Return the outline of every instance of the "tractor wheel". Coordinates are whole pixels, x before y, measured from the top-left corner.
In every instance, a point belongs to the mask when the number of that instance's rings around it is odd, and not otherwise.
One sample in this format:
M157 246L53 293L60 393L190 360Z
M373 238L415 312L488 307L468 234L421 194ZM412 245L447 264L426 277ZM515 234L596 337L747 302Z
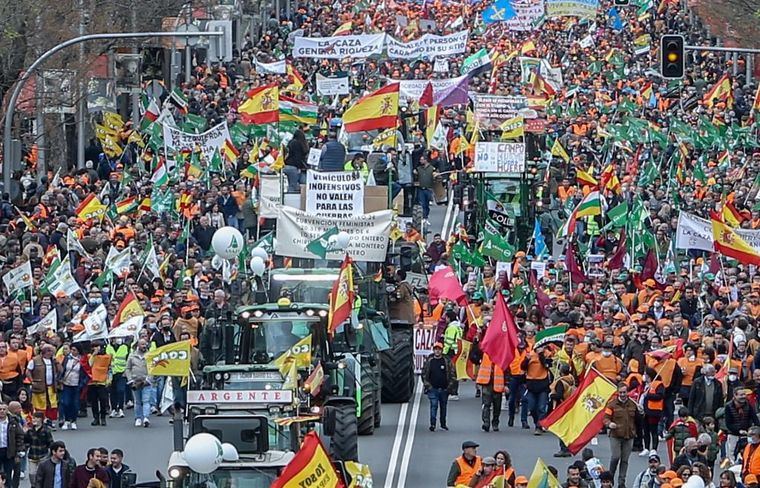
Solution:
M356 406L352 403L333 405L327 407L334 410L335 420L335 431L330 438L330 454L333 460L348 461L358 461L358 435L357 430L358 424L358 420L356 416Z
M414 388L414 357L412 328L406 328L391 330L392 348L382 352L381 369L382 401L386 403L404 403L411 399Z

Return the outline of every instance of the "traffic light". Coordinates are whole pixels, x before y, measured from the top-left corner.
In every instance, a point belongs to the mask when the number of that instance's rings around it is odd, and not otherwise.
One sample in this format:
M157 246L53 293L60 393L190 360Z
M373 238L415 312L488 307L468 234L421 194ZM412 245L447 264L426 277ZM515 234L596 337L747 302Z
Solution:
M661 59L661 74L663 78L670 79L678 79L683 78L685 69L685 43L683 35L664 35L661 39L660 51Z

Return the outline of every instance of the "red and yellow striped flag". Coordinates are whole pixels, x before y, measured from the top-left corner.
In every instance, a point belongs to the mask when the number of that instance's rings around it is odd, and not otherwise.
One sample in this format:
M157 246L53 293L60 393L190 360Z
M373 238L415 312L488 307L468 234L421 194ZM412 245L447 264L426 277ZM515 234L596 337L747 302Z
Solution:
M726 102L727 107L729 108L733 107L734 98L733 97L731 81L728 74L724 74L707 93L703 96L703 102L707 107L712 108L715 100L719 102Z
M397 121L399 102L400 83L394 83L386 86L357 100L343 115L343 122L346 132L354 132L395 127Z
M582 186L598 186L598 181L589 173L579 168L576 172L576 181Z

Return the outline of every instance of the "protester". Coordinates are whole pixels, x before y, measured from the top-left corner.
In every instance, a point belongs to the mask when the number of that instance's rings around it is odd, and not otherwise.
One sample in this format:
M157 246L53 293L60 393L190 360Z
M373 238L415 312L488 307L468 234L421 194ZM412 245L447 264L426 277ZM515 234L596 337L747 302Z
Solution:
M422 379L426 394L430 402L430 423L429 430L433 432L436 428L436 422L440 421L441 429L448 430L447 421L447 411L448 389L455 375L451 361L446 358L443 354L443 345L437 341L434 345L432 354L426 358L422 373Z
M87 459L85 464L79 465L75 468L71 476L70 488L88 488L90 480L96 479L108 486L110 479L107 470L100 465L101 455L99 449L92 448L87 451Z

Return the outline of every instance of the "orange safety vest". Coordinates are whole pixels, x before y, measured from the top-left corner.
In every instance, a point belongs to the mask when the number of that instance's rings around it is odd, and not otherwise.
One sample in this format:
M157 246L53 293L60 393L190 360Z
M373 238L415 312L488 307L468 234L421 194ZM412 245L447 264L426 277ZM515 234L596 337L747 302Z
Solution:
M515 356L509 367L511 375L515 376L516 375L520 375L524 374L521 365L527 353L527 350L520 351L519 349L515 351Z
M459 456L455 461L459 467L460 473L455 481L455 485L462 485L460 484L468 485L473 476L481 469L482 460L480 456L476 456L474 464L471 466L464 458L464 456Z
M493 391L497 393L503 393L505 389L504 376L503 371L499 365L493 363L488 355L484 353L482 359L477 376L476 383L482 385L489 385L493 377Z
M548 371L543 365L540 360L538 353L531 355L527 366L526 379L535 380L540 380L548 378Z
M704 360L697 358L693 361L689 361L688 358L680 358L677 362L681 369L683 374L682 386L691 386L693 383L694 377L696 373L704 364Z
M20 373L19 364L19 360L17 354L13 354L9 352L5 357L0 358L0 380L7 381L13 380L18 377Z
M617 377L622 369L622 361L614 355L607 357L600 355L600 357L594 361L594 367L603 375L608 379L614 382L617 382Z
M91 378L94 383L105 383L107 380L109 367L111 363L111 356L107 354L99 354L91 358L92 363L91 366L92 371Z
M743 452L742 459L743 459L742 472L742 477L751 474L758 476L760 473L760 449L758 445L747 444Z
M662 411L664 408L664 399L656 400L651 400L648 395L646 402L647 409L654 411ZM649 389L648 393L655 394L660 385L663 385L663 381L657 380L652 382Z
M656 371L667 389L670 386L675 368L678 365L674 359L667 359L661 362L659 362L655 359L651 357L647 357L647 365Z

